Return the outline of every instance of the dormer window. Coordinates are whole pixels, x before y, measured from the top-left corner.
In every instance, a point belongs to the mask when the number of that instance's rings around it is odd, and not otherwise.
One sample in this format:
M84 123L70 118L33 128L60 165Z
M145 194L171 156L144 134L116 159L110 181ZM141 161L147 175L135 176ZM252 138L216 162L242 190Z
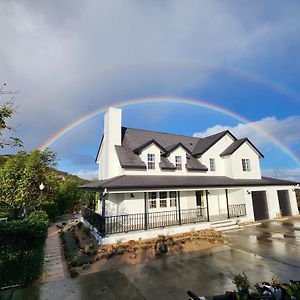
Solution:
M148 152L147 157L147 163L148 169L155 169L155 154L149 154Z
M251 159L242 159L242 169L243 171L247 171L249 172L251 171L250 160Z
M210 171L215 171L216 170L215 159L213 158L211 158L209 159Z
M182 157L180 156L175 156L175 162L176 170L182 170Z

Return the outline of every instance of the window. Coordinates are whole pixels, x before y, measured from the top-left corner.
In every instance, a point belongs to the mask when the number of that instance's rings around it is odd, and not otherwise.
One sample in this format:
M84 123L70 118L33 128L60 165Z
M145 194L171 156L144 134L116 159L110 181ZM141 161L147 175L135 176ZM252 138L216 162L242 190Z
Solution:
M170 202L170 207L176 207L176 191L171 191L169 192Z
M147 156L148 164L148 169L155 169L155 154L149 154L148 152Z
M215 163L215 159L213 158L211 158L209 159L210 171L215 171L216 169Z
M167 207L167 192L161 192L159 193L160 203L160 207Z
M242 159L242 169L243 171L247 171L249 172L251 171L250 160L251 159Z
M156 203L157 193L155 192L149 192L148 195L149 208L151 209L152 208L156 208Z
M175 165L177 170L182 170L182 157L180 156L175 156Z

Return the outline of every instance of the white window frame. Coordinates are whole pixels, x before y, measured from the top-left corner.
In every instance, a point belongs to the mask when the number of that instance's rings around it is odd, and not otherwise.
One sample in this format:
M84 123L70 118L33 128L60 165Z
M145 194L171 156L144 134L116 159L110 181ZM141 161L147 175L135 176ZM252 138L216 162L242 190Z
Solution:
M175 162L176 170L182 170L182 156L175 156Z
M209 158L209 161L210 171L216 171L216 165L215 158Z
M242 159L242 170L245 172L251 172L251 166L250 159Z
M167 208L167 196L168 196L166 191L163 191L159 192L159 207L162 208Z
M176 191L170 191L169 194L169 201L170 207L177 207L177 195Z
M156 209L157 207L157 192L148 192L148 205L149 209Z
M155 162L155 154L151 153L148 153L147 156L147 168L151 170L154 170L155 168L156 163Z

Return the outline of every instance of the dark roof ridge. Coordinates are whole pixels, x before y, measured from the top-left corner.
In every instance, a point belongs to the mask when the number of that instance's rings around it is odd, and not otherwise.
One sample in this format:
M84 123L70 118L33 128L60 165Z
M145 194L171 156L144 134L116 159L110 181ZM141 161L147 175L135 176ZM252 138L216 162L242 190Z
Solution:
M211 142L202 149L197 149L198 145L199 145L200 141L197 143L194 149L192 154L196 156L199 155L201 155L211 148L214 145L221 139L226 135L229 134L234 140L235 141L237 140L235 136L228 130L224 130L226 131L222 131L213 135L207 136L207 137L202 139L201 141L203 144L203 141L212 139L213 141ZM216 140L213 140L214 139Z
M238 139L235 141L224 150L220 155L220 157L231 155L238 149L246 142L248 142L252 148L253 148L255 152L257 152L259 156L263 158L264 156L252 143L248 138L240 138L242 139Z
M180 136L188 138L192 138L196 139L201 140L202 138L189 135L178 134L174 133L161 132L161 131L150 130L144 129L134 128L122 126L122 128L127 129L143 131L150 132L158 133L163 134L175 136Z
M166 149L159 143L154 139L152 139L150 140L136 148L136 149L133 150L134 153L140 154L141 151L148 146L152 144L154 144L158 147L164 152L166 152Z
M180 142L177 143L173 145L168 148L167 149L163 155L166 156L167 156L171 153L176 149L179 147L181 147L186 150L190 155L191 153L191 151L185 146Z

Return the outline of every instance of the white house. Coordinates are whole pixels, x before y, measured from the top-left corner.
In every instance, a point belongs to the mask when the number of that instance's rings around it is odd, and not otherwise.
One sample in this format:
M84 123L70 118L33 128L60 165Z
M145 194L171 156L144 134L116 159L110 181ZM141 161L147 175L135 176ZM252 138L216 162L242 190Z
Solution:
M264 155L246 138L238 139L227 130L204 138L186 136L122 127L121 116L121 109L109 108L104 117L104 132L95 161L99 164L99 180L82 186L82 188L99 192L99 210L96 214L86 209L83 213L85 219L94 225L101 232L104 244L124 240L150 237L154 237L160 234L170 234L208 228L217 222L228 220L236 222L237 218L246 221L254 221L298 214L295 190L296 183L290 181L261 177L260 160Z

